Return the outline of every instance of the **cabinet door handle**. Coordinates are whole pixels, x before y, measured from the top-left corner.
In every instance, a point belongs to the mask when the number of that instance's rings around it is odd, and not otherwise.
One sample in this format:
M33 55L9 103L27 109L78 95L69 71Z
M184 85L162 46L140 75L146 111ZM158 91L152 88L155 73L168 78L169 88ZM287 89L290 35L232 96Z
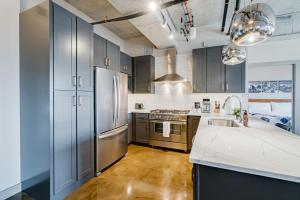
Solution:
M82 98L79 94L78 99L78 105L81 106L82 104Z
M226 84L226 91L230 90L229 89L229 86L227 82Z
M111 60L112 59L108 58L108 66L112 65L111 64Z
M77 83L77 77L76 76L72 76L72 78L73 86L76 87Z
M76 106L76 97L77 96L73 95L73 106Z
M81 87L82 85L82 77L80 76L78 76L78 87Z

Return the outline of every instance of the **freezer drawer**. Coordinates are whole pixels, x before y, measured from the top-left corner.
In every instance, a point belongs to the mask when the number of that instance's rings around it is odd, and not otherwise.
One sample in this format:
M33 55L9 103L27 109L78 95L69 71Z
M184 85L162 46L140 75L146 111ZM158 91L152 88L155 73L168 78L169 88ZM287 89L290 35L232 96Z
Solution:
M98 174L104 169L108 167L126 154L128 150L127 139L128 141L128 125L126 125L121 127L105 133L97 136L97 164L96 162L97 168L97 174Z

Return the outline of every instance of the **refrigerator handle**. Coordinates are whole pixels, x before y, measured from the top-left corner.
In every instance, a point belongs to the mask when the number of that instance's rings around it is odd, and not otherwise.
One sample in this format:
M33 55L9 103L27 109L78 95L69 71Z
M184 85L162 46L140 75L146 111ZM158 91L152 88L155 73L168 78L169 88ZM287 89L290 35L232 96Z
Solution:
M113 76L114 90L114 108L113 113L114 111L113 118L114 125L116 125L117 117L117 102L118 104L117 100L118 96L117 98L118 93L117 88L117 79L115 75Z
M120 94L121 96L120 91L120 82L118 74L116 77L117 79L117 87L118 91L117 89L118 93L118 94L117 98L118 96L117 101L117 122L119 120L120 110L120 102L121 104L120 99Z

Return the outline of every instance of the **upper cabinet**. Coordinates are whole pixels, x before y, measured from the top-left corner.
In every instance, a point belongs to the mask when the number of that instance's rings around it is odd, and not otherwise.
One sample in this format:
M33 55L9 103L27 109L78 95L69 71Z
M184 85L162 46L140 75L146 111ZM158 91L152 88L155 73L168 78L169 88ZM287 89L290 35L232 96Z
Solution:
M93 91L93 68L92 64L93 54L93 26L79 18L77 18L77 89L81 91Z
M103 68L107 68L106 63L106 40L98 35L96 34L94 34L94 66L100 67Z
M209 47L211 48L207 48L207 53L206 57L207 61L207 92L212 93L223 93L225 88L224 84L225 82L225 67L223 63L222 64L221 55L222 47Z
M152 82L155 78L155 59L152 55L148 55L144 56L134 57L134 93L155 93L155 88L153 83L152 85Z
M120 71L120 47L109 41L108 41L96 34L94 34L94 66L108 69L116 71Z
M120 71L120 47L109 41L108 40L106 44L107 46L107 68L111 70L118 71Z
M217 47L213 47L193 50L193 92L196 93L245 93L245 63L239 64L240 65L228 66L223 64L221 59L222 45Z
M226 65L225 71L226 73L225 82L225 86L226 92L231 93L245 93L245 62L240 64L232 66Z
M122 52L121 53L121 57L120 61L121 59L121 63L120 67L121 67L120 71L123 73L130 75L132 75L132 57L131 57L128 55Z
M53 54L54 52L54 89L61 90L72 90L76 89L77 76L76 73L76 16L70 13L59 7L55 7L54 12L53 38L54 46L53 44L54 49Z

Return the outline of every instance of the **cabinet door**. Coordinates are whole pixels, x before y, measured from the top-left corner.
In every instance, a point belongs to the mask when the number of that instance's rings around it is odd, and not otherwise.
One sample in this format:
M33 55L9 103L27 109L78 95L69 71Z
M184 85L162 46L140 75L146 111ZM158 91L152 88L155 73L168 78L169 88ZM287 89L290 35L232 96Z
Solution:
M120 71L120 47L108 41L107 42L107 58L109 59L108 62L108 69L114 70L115 71Z
M54 94L54 137L53 145L54 151L53 155L54 165L54 193L57 194L62 191L76 182L76 93L72 91L55 91Z
M136 128L135 132L136 142L141 143L148 144L149 142L149 120L140 119L136 119L135 122L136 126L135 124L135 130Z
M94 34L94 66L95 66L103 68L107 68L106 63L106 40L98 35L96 34Z
M244 93L245 91L245 63L244 63L232 66L230 66L226 65L226 92L231 93Z
M193 141L193 137L196 135L200 121L201 116L188 116L188 136L187 138L188 142L187 140L188 146L188 150L191 150Z
M196 93L206 93L206 70L206 49L204 48L200 49L193 50L193 92Z
M132 120L132 115L130 112L128 115L128 143L129 145L132 141L132 127L133 129L132 125L133 121Z
M54 5L54 23L53 28L54 28L53 32L54 52L54 89L61 90L72 90L76 88L76 17L62 8L58 6Z
M143 56L139 57L136 57L134 60L134 93L154 93L155 91L154 84L152 84L153 79L154 81L155 76L154 72L155 61L153 56Z
M209 47L211 48L207 48L207 92L210 93L224 93L225 91L225 67L223 63L222 64L221 55L222 47Z
M94 103L93 92L83 92L81 91L77 93L77 151L77 166L78 164L77 173L78 179L81 179L85 177L94 173Z
M92 66L93 48L93 26L77 17L77 86L78 90L91 91L93 91L93 70Z
M122 73L125 73L129 75L132 75L132 58L128 55L122 52L121 53L120 55L121 57L120 61L121 59L120 68L122 69L120 69Z

